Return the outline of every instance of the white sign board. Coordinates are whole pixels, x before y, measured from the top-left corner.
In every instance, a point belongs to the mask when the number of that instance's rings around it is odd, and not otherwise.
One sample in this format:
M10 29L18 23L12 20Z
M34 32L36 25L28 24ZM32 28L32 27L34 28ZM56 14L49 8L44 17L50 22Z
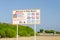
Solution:
M15 24L40 24L40 10L38 9L33 9L29 10L14 10L12 13L12 23Z

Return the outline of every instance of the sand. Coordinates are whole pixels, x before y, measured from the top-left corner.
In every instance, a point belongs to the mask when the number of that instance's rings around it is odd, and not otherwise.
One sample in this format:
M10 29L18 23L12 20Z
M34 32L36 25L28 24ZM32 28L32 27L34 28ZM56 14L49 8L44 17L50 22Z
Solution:
M60 36L37 36L37 40L60 40ZM34 37L19 37L19 40L34 40ZM0 38L0 40L16 40L16 38Z

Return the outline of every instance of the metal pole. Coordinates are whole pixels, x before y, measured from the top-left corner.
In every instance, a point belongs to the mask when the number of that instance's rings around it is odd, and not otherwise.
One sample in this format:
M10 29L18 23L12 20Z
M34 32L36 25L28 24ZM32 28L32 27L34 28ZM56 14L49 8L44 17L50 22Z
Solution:
M17 40L18 40L18 22L17 24Z
M17 40L18 40L18 18L17 18ZM18 17L18 16L17 16Z
M34 40L36 40L36 23L34 26Z

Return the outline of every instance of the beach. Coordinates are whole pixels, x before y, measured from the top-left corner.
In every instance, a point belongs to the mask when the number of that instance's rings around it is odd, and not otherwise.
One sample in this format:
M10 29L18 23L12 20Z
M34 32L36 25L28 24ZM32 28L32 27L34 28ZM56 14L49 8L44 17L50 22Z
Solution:
M37 36L37 40L60 40L60 36ZM19 37L18 40L34 40L34 37ZM0 40L16 40L16 38L0 38Z

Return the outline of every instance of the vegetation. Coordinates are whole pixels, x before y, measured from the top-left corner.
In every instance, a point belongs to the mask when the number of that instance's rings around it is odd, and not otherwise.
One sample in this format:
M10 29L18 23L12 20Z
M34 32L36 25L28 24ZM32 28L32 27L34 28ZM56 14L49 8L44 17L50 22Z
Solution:
M37 33L43 33L43 31L46 33L52 33L55 34L53 33L60 34L60 32L58 31L53 30L49 30L39 29L41 30Z
M40 29L40 33L43 33L44 29Z
M26 27L20 25L19 28L18 32L19 30L19 36L33 36L34 34L34 30L28 26L24 26Z
M56 34L60 34L60 32L57 31Z
M45 33L54 33L56 31L52 30L45 30Z
M17 29L16 25L9 24L5 23L0 23L0 36L1 38L6 37L13 38L11 37L16 37L17 32L16 34L17 30ZM28 26L26 26L18 25L18 35L21 36L33 36L34 34L34 30Z

